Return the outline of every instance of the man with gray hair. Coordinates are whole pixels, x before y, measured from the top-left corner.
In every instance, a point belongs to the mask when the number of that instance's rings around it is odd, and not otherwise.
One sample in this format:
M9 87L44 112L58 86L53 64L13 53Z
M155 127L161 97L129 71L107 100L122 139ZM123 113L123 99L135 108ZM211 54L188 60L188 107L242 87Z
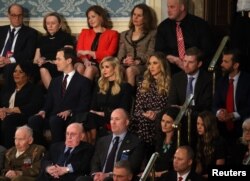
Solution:
M18 127L15 133L15 146L6 151L5 158L5 164L4 168L1 173L0 180L14 180L12 179L19 180L32 181L36 179L36 176L38 176L40 169L41 160L44 155L46 149L42 146L33 144L33 132L31 128L30 129L27 125L23 125L25 126Z

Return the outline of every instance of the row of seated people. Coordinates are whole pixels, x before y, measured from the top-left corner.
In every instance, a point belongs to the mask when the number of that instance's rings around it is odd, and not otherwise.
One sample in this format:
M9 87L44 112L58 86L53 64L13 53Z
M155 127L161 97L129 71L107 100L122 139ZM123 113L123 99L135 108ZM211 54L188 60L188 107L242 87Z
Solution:
M173 12L169 10L169 18L160 25L156 32L157 24L153 10L145 4L139 4L132 8L129 26L129 30L125 31L120 34L116 31L111 29L113 24L108 17L107 11L101 7L96 5L89 7L86 12L87 22L90 29L83 29L77 38L76 49L78 55L79 61L75 66L78 72L92 80L98 73L98 65L104 57L117 55L126 70L126 79L133 87L135 84L135 76L141 73L145 70L145 64L150 54L155 51L160 51L164 53L170 63L171 67L173 73L177 72L177 67L183 68L183 53L180 60L176 39L176 35L172 35L172 28L176 34L175 27L177 22L183 21L183 34L185 42L185 49L196 46L204 52L206 56L206 61L211 56L212 46L212 40L207 23L203 20L187 13L186 5L185 1L181 2L174 0L169 0L169 6L178 8L178 12ZM40 38L36 38L35 30L27 26L23 25L23 11L21 6L17 4L12 4L8 9L8 15L11 25L1 27L2 33L7 35L0 41L1 49L1 67L5 67L6 65L11 63L32 60L38 67L44 87L48 88L51 78L60 74L53 63L56 57L56 51L65 46L70 47L74 47L75 45L70 34L64 31L65 27L64 22L59 14L55 12L48 13L44 18L43 24L46 34ZM13 29L15 30L11 48L8 47ZM190 29L197 29L186 32L186 25ZM199 36L193 33L200 31ZM190 26L191 21L196 26ZM207 61L203 64L207 66ZM7 74L4 78L8 79Z
M108 125L110 114L115 108L123 108L130 113L132 98L131 87L128 83L124 83L122 77L121 68L118 60L114 57L106 57L100 64L101 76L92 94L92 86L90 80L79 74L74 70L74 64L76 57L74 50L68 47L58 51L55 63L58 70L65 74L54 79L51 83L45 100L43 94L40 88L29 81L29 75L33 69L29 66L21 64L17 64L13 76L15 85L9 89L3 89L1 96L1 107L0 111L1 123L1 140L3 145L8 148L14 145L13 140L9 139L14 136L15 128L20 125L27 124L34 130L35 143L44 144L43 139L43 130L49 128L52 133L52 142L56 142L64 140L64 135L65 127L71 122L82 122L87 132L87 139L89 143L95 144L97 129ZM191 130L195 130L196 120L198 113L207 110L214 109L214 113L217 116L221 134L228 140L229 145L241 135L241 125L243 120L249 116L249 85L244 83L248 80L249 75L239 70L240 58L237 51L224 52L222 64L221 65L226 75L222 78L216 91L214 100L212 94L212 82L207 73L203 71L199 68L202 63L201 51L196 48L191 48L186 51L184 62L184 71L181 72L170 78L169 65L165 60L163 54L157 52L148 58L147 67L143 79L139 84L135 99L135 107L131 115L132 122L130 126L130 130L138 135L147 145L147 149L150 155L154 145L154 138L156 134L155 121L157 114L167 106L175 106L180 108L184 103L191 86L194 99L191 104L192 114L192 119ZM229 77L237 78L234 89L236 93L234 104L235 111L227 108L227 87L230 87L228 81ZM190 84L188 76L193 76L194 80ZM191 131L191 137L195 138L196 132ZM228 123L233 123L233 127L228 128ZM186 125L184 121L183 127L184 133ZM191 141L195 143L195 139Z
M32 129L25 125L17 128L15 135L15 146L5 151L2 147L0 148L1 154L0 161L1 165L1 175L0 180L39 180L43 181L48 180L87 180L98 180L103 181L110 177L112 172L114 178L116 174L122 174L116 172L114 164L116 162L127 161L131 179L133 174L135 179L141 177L145 167L143 163L145 160L145 146L142 141L128 130L129 121L129 115L124 109L118 108L113 111L111 115L111 134L100 138L95 147L87 142L85 138L86 134L81 123L72 123L67 126L64 142L53 143L47 151L42 145L33 144L33 140ZM211 112L205 111L199 114L197 121L197 130L198 140L196 149L189 146L179 146L177 142L177 133L173 126L174 120L179 111L177 107L170 107L162 111L160 118L161 130L156 140L156 144L155 151L159 153L155 163L155 176L157 180L176 180L176 177L203 180L207 179L211 171L209 167L215 167L219 165L230 164L235 166L244 165L250 165L249 147L250 135L250 119L246 119L242 125L243 133L242 137L239 141L234 149L234 154L230 163L226 163L226 149L223 140L219 135L218 129L215 121L216 117Z

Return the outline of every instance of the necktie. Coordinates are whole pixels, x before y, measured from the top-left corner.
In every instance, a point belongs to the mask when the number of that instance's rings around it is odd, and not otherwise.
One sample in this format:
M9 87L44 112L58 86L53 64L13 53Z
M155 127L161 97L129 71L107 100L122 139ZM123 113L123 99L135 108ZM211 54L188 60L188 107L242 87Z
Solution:
M234 79L229 79L229 83L228 88L226 100L226 109L228 112L229 113L235 112L234 111L234 83L233 85ZM226 124L228 130L231 131L234 127L233 121L231 120L229 121L227 121Z
M182 181L184 179L182 177L178 177L178 181Z
M65 166L66 162L67 162L69 157L71 153L72 148L68 147L68 148L63 154L60 158L58 162L58 165L63 166Z
M187 97L191 94L193 94L193 87L192 83L194 79L194 77L190 77L189 76L188 81L186 92L186 97Z
M176 31L177 41L178 51L179 57L182 61L184 59L185 53L185 48L184 39L181 27L180 28L180 24L178 21L176 24Z
M115 157L119 142L119 138L118 136L114 138L115 141L111 150L108 156L105 168L105 171L103 172L108 173L113 171L114 164L115 158Z
M4 49L3 56L6 56L8 51L11 51L12 46L14 38L15 30L15 28L14 28L11 30L10 28L9 33L9 37L6 44Z
M66 74L63 80L62 85L62 96L64 97L66 90L67 82L68 74Z

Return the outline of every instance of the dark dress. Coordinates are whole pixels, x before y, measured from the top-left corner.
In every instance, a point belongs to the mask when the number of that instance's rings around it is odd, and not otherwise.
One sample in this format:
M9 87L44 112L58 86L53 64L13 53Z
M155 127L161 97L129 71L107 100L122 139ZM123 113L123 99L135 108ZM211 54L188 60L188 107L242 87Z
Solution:
M177 146L177 140L175 134L172 141L169 145L164 144L165 135L156 140L156 149L155 151L159 153L159 157L157 159L155 163L155 171L160 172L158 171L163 171L168 170L168 171L173 169L173 160L174 156Z
M201 175L204 175L209 173L209 166L213 166L212 167L216 165L216 160L221 159L226 159L226 149L225 140L221 137L217 137L219 138L214 139L211 144L213 146L214 150L214 151L211 156L210 161L209 163L206 163L207 157L208 156L204 155L204 150L198 150L196 151L201 153L201 159L200 157L202 169ZM204 149L202 145L201 147Z
M151 82L149 91L144 93L143 93L139 91L142 89L142 85L141 81L137 89L135 104L135 109L133 114L130 128L132 132L136 134L141 139L149 145L153 145L154 139L156 135L156 121L153 121L146 118L142 115L142 113L148 110L158 111L159 112L164 108L166 107L168 98L167 95L159 95L159 94L156 87L156 82Z
M118 108L122 108L129 112L130 112L131 105L132 99L132 90L131 86L127 83L122 83L120 92L116 95L111 95L111 87L113 86L114 82L110 81L112 82L109 82L109 88L106 94L103 94L99 92L99 87L97 84L94 90L92 99L91 110L103 112L105 116L103 117L93 113L88 113L87 119L83 121L83 124L86 130L94 129L104 125L109 124L111 114L114 109Z
M61 29L52 36L50 35L42 36L39 41L38 44L37 48L40 48L41 57L43 57L47 60L52 60L52 61L56 59L56 54L58 50L62 48L66 45L69 45L74 46L73 40L72 36L68 33L63 31ZM48 63L43 64L42 67L44 67L49 70L50 73L52 77L57 77L55 76L61 75L61 72L57 71L57 69L55 65L48 62Z

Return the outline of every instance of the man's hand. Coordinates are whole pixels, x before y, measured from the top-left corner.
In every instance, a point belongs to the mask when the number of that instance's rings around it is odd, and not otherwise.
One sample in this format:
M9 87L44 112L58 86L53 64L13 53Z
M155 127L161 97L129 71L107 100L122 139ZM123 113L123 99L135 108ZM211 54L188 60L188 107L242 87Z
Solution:
M35 115L38 115L42 117L44 119L46 115L45 111L40 111Z
M12 179L18 176L16 172L14 170L11 170L7 171L8 172L4 175L10 179Z
M68 120L66 119L70 116L71 112L70 110L66 110L66 111L61 112L57 114L57 116L65 120Z
M96 172L94 176L93 181L103 181L105 178L109 176L109 174L107 173L100 172Z

